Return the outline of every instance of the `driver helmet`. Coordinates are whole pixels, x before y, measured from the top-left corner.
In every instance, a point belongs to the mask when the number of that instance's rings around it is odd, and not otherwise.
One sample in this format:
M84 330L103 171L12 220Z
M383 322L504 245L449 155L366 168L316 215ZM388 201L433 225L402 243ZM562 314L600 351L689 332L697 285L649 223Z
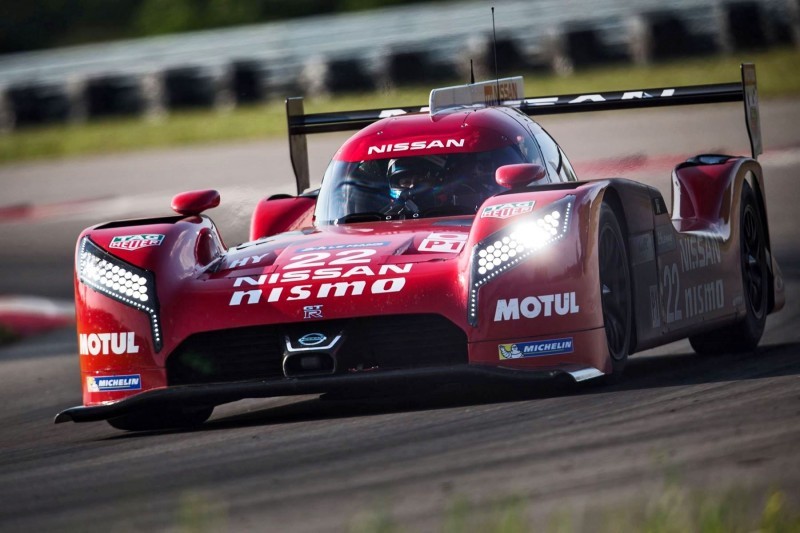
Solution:
M393 199L399 199L404 192L406 196L414 196L429 191L434 184L436 173L436 168L432 163L421 157L408 157L406 158L397 158L390 160L387 169L387 176L390 187L390 194Z

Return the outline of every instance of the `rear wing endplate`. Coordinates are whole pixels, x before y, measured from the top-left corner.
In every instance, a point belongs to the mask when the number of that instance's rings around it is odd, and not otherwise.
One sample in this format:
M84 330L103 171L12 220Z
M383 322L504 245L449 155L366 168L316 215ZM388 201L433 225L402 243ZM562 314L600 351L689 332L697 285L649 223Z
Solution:
M754 64L741 64L741 82L667 88L669 87L597 93L535 97L501 101L503 106L514 107L531 116L594 111L658 107L743 101L747 128L753 159L763 152L755 68ZM299 195L310 187L306 134L359 130L383 118L411 113L431 111L431 105L325 113L304 114L303 98L288 98L286 103L291 160L295 174Z

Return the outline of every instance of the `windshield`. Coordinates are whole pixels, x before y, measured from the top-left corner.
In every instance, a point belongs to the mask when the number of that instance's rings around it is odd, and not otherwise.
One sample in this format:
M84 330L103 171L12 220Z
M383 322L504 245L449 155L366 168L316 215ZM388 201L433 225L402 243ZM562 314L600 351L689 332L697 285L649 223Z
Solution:
M487 198L505 190L495 182L495 171L499 166L526 162L519 146L512 145L485 152L456 153L392 158L352 162L332 161L324 177L315 212L317 224L328 224L474 214Z

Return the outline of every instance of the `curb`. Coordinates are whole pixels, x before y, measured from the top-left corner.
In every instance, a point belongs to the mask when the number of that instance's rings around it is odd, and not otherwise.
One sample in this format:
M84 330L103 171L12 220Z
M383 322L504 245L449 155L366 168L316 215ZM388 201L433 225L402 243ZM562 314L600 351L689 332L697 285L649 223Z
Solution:
M54 300L42 297L24 296L0 296L0 345L16 338L27 336L74 324L75 320L75 310L73 301L61 300Z

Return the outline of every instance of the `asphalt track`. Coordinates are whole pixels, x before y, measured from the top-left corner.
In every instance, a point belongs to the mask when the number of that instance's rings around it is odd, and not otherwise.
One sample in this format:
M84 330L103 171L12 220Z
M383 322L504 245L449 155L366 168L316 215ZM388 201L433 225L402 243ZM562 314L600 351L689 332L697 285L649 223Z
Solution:
M327 401L312 397L240 402L218 408L211 421L198 431L125 434L102 423L51 425L54 413L80 402L75 333L62 328L0 350L0 531L87 530L130 531L206 527L211 530L340 531L357 524L371 513L385 514L408 530L436 530L452 502L467 501L472 513L488 512L505 499L518 497L532 523L545 523L555 514L568 513L577 529L594 530L594 509L621 509L637 501L651 501L673 485L714 495L741 489L759 498L774 488L785 492L789 507L800 510L800 300L800 262L797 205L800 195L800 102L778 101L763 104L764 163L772 240L787 283L787 308L770 318L758 354L701 358L693 354L687 342L678 342L634 357L621 385L518 392L453 390L432 394L414 391L404 397L353 401ZM82 226L114 217L166 213L170 195L183 189L218 186L224 202L215 217L229 243L244 239L255 195L291 190L285 142L265 142L1 167L0 228L0 293L34 294L57 298L70 298L71 255L75 237ZM607 173L638 176L660 187L668 199L669 168L674 158L697 152L746 152L740 106L719 106L564 117L542 120L586 177ZM342 137L328 136L311 142L317 176Z

